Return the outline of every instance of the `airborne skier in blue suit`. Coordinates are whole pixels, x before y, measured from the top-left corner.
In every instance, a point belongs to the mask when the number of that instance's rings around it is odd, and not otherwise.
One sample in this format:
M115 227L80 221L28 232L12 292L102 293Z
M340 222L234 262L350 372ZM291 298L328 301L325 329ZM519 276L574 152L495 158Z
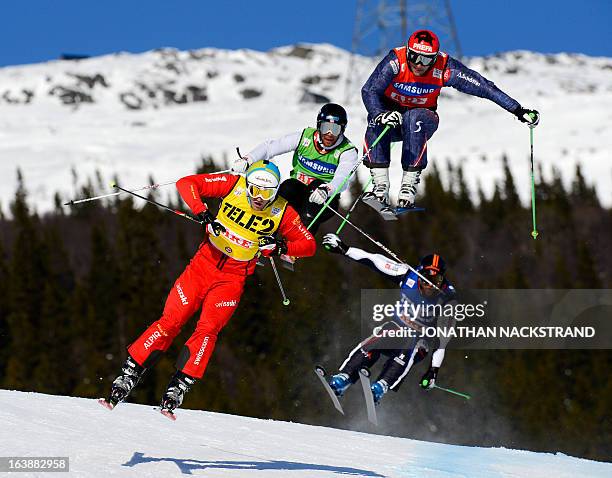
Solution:
M422 377L420 383L421 387L428 390L433 387L444 358L446 345L449 339L434 339L435 343L429 340L417 337L397 338L396 332L407 326L419 331L424 327L446 326L453 327L456 321L450 316L444 325L440 317L420 315L409 319L405 317L395 317L381 324L377 332L359 343L348 355L337 372L329 381L329 385L337 396L342 396L349 386L357 381L360 369L372 367L383 354L388 357L378 378L371 386L374 401L377 405L388 390L397 391L414 364L418 363L426 357L430 350L434 349L429 369ZM414 304L420 303L442 306L456 304L455 289L445 277L446 267L444 260L438 254L431 254L422 258L415 272L405 264L394 262L382 255L370 253L361 249L347 246L337 235L330 233L324 236L323 245L331 252L341 254L374 270L392 281L400 287L402 300ZM426 277L430 283L423 280L420 276Z
M370 152L364 163L369 167L373 180L373 190L364 195L364 201L385 208L389 205L389 183L390 147L392 142L402 141L402 163L403 175L398 200L398 207L413 207L421 172L427 166L427 142L438 128L437 100L442 87L452 87L464 93L491 100L530 126L537 126L540 116L537 111L523 108L518 102L503 92L492 82L439 49L439 40L433 32L426 30L418 30L411 35L406 45L394 49L379 63L362 88L362 98L368 113L368 125L365 136L365 149L370 146L387 125L394 128L384 136Z

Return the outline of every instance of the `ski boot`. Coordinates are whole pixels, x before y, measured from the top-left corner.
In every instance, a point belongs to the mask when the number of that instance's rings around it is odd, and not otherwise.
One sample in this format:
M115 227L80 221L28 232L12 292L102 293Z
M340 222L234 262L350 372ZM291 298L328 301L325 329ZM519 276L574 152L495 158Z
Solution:
M161 413L170 419L175 420L174 411L177 408L183 403L184 396L191 388L196 381L197 380L180 371L177 371L169 382L167 389L162 398L161 405Z
M334 392L337 397L342 397L345 391L348 389L351 384L348 374L344 373L339 373L332 376L329 382L330 387Z
M146 369L138 364L131 356L128 356L121 370L122 372L113 382L110 395L108 399L99 399L100 404L111 410L119 403L125 400L131 391L139 382Z
M415 171L404 171L403 174L402 181L398 197L398 208L413 208L417 190L417 186L420 181L420 177L422 170Z
M390 185L389 180L389 172L388 168L371 168L370 172L373 182L373 189L363 195L362 201L365 203L378 210L389 205L389 189Z
M374 382L371 386L371 390L375 405L378 405L384 395L389 389L387 382L383 379Z

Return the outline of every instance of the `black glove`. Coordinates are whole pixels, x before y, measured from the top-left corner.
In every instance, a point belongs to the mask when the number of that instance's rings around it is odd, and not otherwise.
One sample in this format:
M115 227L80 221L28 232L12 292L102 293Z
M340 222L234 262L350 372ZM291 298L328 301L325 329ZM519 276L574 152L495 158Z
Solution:
M287 251L287 247L284 239L271 236L264 236L259 238L259 249L262 254L266 257L277 256L277 255L286 254Z
M226 231L226 229L221 223L217 222L214 216L207 210L197 215L197 217L204 226L206 231L210 234L216 237L222 233Z
M423 375L420 382L420 386L426 390L430 390L434 388L435 382L440 367L430 367L428 371Z
M540 115L538 111L524 108L519 106L513 113L520 121L526 123L529 127L534 127L538 125L540 120Z
M322 243L324 245L325 249L333 253L339 253L345 255L349 247L335 234L329 233L324 236Z
M373 119L376 124L384 125L388 126L392 128L398 126L402 124L402 120L403 118L401 113L397 111L386 111L379 114Z

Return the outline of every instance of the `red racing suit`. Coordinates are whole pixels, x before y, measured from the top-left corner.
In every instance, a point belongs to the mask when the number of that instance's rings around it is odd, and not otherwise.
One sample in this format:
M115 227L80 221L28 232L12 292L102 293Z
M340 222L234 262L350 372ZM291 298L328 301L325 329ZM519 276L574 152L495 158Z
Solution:
M198 250L186 268L176 281L167 298L162 316L148 327L128 348L128 352L137 363L145 367L151 367L161 354L167 350L188 319L201 307L201 313L194 332L185 344L177 362L177 369L194 378L202 377L212 353L219 333L233 314L240 300L246 278L254 272L257 257L247 260L236 260L215 247L206 235ZM202 174L184 177L177 182L177 190L195 215L208 209L201 198L224 198L223 206L227 200L231 210L230 200L237 192L237 187L241 177L229 174ZM287 204L276 230L286 239L287 255L301 257L314 255L316 248L315 240L302 223L296 211ZM250 210L249 214L256 215L256 211Z

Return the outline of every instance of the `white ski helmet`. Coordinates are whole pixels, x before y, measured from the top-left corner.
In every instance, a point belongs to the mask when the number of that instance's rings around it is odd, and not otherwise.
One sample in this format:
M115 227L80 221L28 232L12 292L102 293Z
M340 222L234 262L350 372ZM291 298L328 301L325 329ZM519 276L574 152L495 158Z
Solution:
M259 197L268 201L273 201L277 194L280 183L281 176L278 167L273 163L267 160L261 160L254 163L247 169L246 173L247 193L250 198L254 198Z

